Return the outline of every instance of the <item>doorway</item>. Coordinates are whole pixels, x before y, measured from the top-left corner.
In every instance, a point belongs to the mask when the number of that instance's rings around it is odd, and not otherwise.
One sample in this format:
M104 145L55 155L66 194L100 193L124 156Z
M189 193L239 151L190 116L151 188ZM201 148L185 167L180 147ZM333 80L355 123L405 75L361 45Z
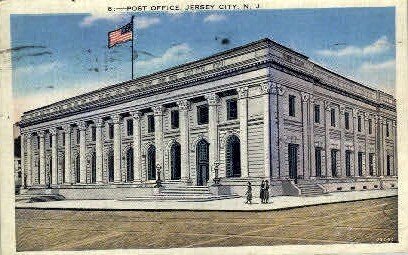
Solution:
M197 186L206 186L208 182L209 176L209 143L203 139L197 143L196 149L197 155L196 154L197 170Z
M294 179L295 183L297 183L297 179L298 175L297 171L298 157L298 145L296 144L289 144L288 147L289 174L290 179Z

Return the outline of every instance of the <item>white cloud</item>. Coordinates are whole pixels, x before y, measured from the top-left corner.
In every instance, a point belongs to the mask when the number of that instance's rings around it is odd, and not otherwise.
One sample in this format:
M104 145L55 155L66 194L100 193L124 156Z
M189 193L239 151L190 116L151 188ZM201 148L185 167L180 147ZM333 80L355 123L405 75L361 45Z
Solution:
M144 29L156 24L160 23L160 19L156 17L148 18L150 17L136 17L135 19L134 17L134 22L136 30L137 29Z
M146 60L136 62L136 68L140 70L141 69L145 74L155 71L163 69L163 67L167 67L178 64L187 60L191 58L192 49L190 48L188 44L184 43L172 47L167 49L162 56L157 57Z
M69 98L95 90L104 86L99 84L93 83L89 84L85 84L80 87L71 88L67 89L57 90L56 89L43 91L28 95L21 96L13 98L14 110L13 117L15 122L20 120L22 114L27 111L35 109Z
M356 75L366 84L374 86L383 91L391 94L395 94L395 83L396 67L396 63L394 59L393 59L382 62L376 63L368 62L364 62L357 71Z
M209 15L204 18L204 22L217 22L226 20L226 16L217 14L213 14Z
M87 16L80 22L80 26L91 26L95 21L100 20L119 21L125 17L122 15L113 15L105 12L103 13L93 13Z
M381 38L369 45L363 47L353 46L348 46L342 49L336 50L327 49L323 50L319 50L318 49L317 54L328 57L331 56L337 57L350 56L365 56L379 54L384 52L391 48L392 44L391 44L386 36L382 36Z
M94 13L87 16L80 22L80 26L89 26L93 25L94 22L100 20L106 20L114 22L119 22L123 23L123 26L126 22L130 22L131 18L130 15L126 14L118 15L119 14L114 15L105 13ZM135 17L134 20L135 28L138 29L145 29L153 25L160 23L160 19L156 17Z
M55 71L55 69L61 68L63 65L59 62L55 61L55 62L44 63L39 65L31 65L24 67L19 67L15 69L16 75L29 74L34 73L39 74L43 74L47 73L51 71Z

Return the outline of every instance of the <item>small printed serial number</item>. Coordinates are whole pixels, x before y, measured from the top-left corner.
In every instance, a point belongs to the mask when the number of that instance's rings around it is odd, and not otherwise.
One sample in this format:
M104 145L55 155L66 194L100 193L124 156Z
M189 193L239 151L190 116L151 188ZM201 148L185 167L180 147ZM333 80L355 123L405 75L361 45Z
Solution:
M392 237L387 237L385 238L377 238L376 240L377 242L386 243L392 243L397 241Z

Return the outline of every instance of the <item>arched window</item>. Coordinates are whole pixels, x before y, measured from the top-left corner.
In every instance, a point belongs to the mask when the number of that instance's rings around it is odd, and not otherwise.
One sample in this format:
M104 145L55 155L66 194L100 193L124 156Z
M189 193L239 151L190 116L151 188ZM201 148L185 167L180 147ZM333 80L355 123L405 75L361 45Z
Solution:
M126 155L127 173L126 178L127 182L132 182L134 180L133 175L134 177L134 173L133 156L134 156L133 152L133 148L129 148L127 151Z
M150 145L147 152L147 168L148 180L155 180L156 178L156 171L155 167L156 163L155 146L154 145Z
M95 152L93 152L91 158L91 183L96 183L96 157Z
M79 183L80 181L80 158L79 153L76 157L75 167L76 173L76 183Z
M181 147L179 143L177 142L175 142L171 147L170 153L171 171L171 179L174 180L179 180L181 177Z
M197 174L196 172L197 178L197 186L206 186L209 179L209 144L206 140L202 139L197 143L196 148L196 168Z
M108 180L109 182L113 182L114 180L114 155L112 150L110 150L108 154Z
M231 135L228 139L226 143L226 176L229 177L240 177L241 175L240 154L240 143L239 138L235 135Z

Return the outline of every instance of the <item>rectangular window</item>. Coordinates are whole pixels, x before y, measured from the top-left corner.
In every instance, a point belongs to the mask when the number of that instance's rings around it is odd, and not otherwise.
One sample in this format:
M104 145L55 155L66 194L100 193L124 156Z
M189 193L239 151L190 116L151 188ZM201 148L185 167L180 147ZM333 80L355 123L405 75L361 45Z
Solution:
M230 99L226 101L227 105L227 120L230 120L237 119L238 115L237 104L237 100L235 99Z
M109 124L108 127L109 131L108 129L109 133L109 139L113 139L114 135L114 128L113 124Z
M292 95L289 95L289 116L295 117L295 100L296 96Z
M171 127L172 129L176 129L179 128L179 112L178 110L175 110L171 111Z
M334 127L336 126L336 120L335 113L335 109L331 109L330 114L331 112L331 126Z
M362 152L358 152L358 175L361 176L363 175L362 171L363 167L363 154Z
M197 121L198 125L208 124L208 118L209 120L208 111L208 105L200 105L198 106L197 107Z
M40 149L40 138L41 137L37 136L37 149Z
M132 136L133 134L133 119L127 119L126 124L127 122L127 136Z
M52 136L50 133L49 138L49 147L52 148Z
M349 130L349 113L347 112L346 111L344 116L345 118L345 129L348 130Z
M320 105L315 105L314 108L314 122L316 123L320 123Z
M388 138L390 134L389 129L389 123L386 123L386 135Z
M76 143L79 144L80 142L80 131L78 128L76 131Z
M368 127L369 131L368 129L370 135L371 133L372 135L372 121L370 118L368 121Z
M65 146L65 134L63 134L62 137L62 145Z
M322 148L318 147L316 147L315 150L315 161L316 175L317 177L321 177L321 157L322 159L321 154Z
M337 151L336 149L332 149L331 152L331 165L332 177L337 177Z
M96 128L97 127L93 126L91 128L91 135L92 141L96 141Z
M372 177L374 174L374 164L373 166L374 162L373 164L374 157L374 153L370 153L369 156L369 173Z
M346 176L349 176L347 177L351 176L351 151L347 150L346 151L345 157L346 167Z
M362 126L361 116L358 116L358 132L361 132Z
M391 170L390 163L391 165L390 155L387 155L387 176L391 175Z
M148 129L148 133L151 133L155 131L155 127L154 116L152 115L147 115Z

